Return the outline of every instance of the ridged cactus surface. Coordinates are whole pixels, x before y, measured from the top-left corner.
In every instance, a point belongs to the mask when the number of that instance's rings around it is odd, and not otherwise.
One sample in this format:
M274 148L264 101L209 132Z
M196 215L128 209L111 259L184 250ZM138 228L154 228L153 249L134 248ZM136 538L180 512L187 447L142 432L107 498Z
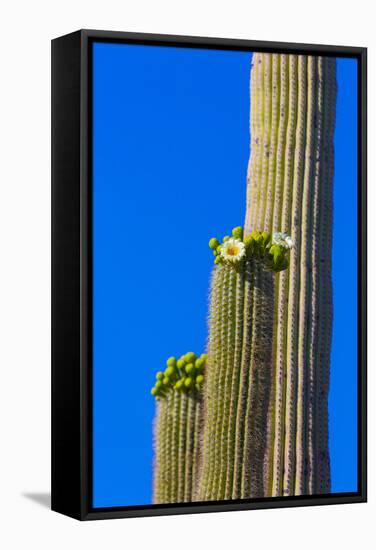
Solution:
M194 492L197 482L200 436L200 431L202 416L202 388L206 359L206 355L197 358L194 353L190 352L176 360L173 356L167 360L167 367L164 372L157 372L155 385L152 389L152 395L156 396L157 406L154 433L154 503L166 503L189 502L193 500Z
M248 174L245 234L250 234L254 227L267 231L281 230L292 235L295 245L292 251L289 270L276 278L275 341L273 352L273 379L266 431L268 453L265 460L264 477L265 496L316 494L330 492L330 470L328 446L328 394L332 321L332 290L331 267L332 226L333 135L335 120L336 87L335 58L315 56L268 54L256 53L253 57L253 66L251 72L251 151Z
M270 234L255 231L243 241L243 229L238 227L233 230L233 238L226 237L221 245L217 239L211 239L209 245L214 251L216 264L212 277L209 320L208 362L204 390L204 420L200 480L197 492L197 500L216 500L264 496L264 457L266 453L264 431L267 418L271 379L274 303L274 282L275 272L287 268L287 253L292 243L279 236L280 245L273 242Z

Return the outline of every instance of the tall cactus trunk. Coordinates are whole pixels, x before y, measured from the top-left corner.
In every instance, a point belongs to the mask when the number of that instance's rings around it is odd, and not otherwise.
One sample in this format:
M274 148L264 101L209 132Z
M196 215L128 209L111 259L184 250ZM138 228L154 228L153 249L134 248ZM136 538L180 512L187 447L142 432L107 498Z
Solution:
M268 54L254 54L251 75L251 152L248 174L245 233L249 234L255 228L267 231L281 230L292 235L295 245L292 251L289 270L276 277L275 340L273 354L273 380L266 428L268 453L265 460L264 477L265 496L317 494L330 492L330 471L328 445L328 394L332 321L332 291L331 268L332 227L333 134L334 128L336 92L335 59L315 56Z

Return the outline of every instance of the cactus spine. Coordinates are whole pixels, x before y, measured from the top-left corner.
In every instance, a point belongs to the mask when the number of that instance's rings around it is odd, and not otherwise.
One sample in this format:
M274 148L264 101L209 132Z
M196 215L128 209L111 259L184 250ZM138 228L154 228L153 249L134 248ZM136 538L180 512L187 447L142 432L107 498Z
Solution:
M204 391L204 401L205 415L198 500L216 500L264 496L264 474L265 439L263 435L267 417L271 378L274 301L274 272L287 268L287 253L291 243L280 237L281 244L272 243L271 234L254 231L251 236L243 240L243 230L238 227L233 230L233 238L225 237L222 245L215 239L211 239L209 246L214 250L216 266L212 276L209 323L208 361Z
M157 410L154 431L154 503L166 503L189 502L193 500L194 488L197 482L202 402L202 388L206 358L205 354L198 358L190 351L177 361L174 357L168 358L166 371L157 373L155 386L151 390L157 401Z
M332 223L333 136L335 117L336 83L335 58L254 53L251 75L251 151L247 182L247 205L245 233L249 234L254 227L273 232L278 228L292 235L295 245L291 255L290 269L276 278L275 342L273 352L273 376L268 418L265 428L267 438L264 477L265 496L316 494L330 492L330 474L328 444L328 392L332 322L332 291L331 268Z

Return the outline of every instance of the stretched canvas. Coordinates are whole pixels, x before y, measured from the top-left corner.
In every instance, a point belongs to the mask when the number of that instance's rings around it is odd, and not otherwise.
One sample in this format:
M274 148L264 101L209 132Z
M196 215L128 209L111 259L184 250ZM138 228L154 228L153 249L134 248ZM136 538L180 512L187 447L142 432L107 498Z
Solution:
M80 519L338 502L357 502L365 499L365 340L364 226L365 222L364 49L196 39L82 31L78 35L81 83L81 170L78 183L81 237L80 302L78 373L84 376L77 388L84 413L79 434L84 461L79 466L84 486L79 498ZM58 447L53 453L59 471Z

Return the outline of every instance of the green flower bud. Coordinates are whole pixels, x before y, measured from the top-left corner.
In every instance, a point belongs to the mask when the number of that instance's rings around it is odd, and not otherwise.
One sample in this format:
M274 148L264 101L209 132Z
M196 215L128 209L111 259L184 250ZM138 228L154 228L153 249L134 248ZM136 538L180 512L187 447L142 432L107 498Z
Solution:
M162 386L162 381L158 380L155 385L156 390L157 389L160 389Z
M246 248L247 252L249 251L247 250L252 250L254 245L254 241L253 237L249 235L250 236L245 237L244 240L244 244Z
M200 358L196 359L195 363L195 367L197 371L201 371L203 368L205 361L201 356Z
M201 374L199 374L196 378L196 383L200 385L202 384L204 380L204 376Z
M215 250L219 244L219 242L217 238L211 238L209 241L209 247L213 250Z
M153 387L151 390L151 395L156 396L157 392L158 391L156 387Z
M179 382L178 380L174 386L175 391L176 390L180 390L182 388L183 384L182 380L179 380Z
M176 364L176 358L172 356L173 357L168 358L166 362L167 366L170 367L174 367Z
M189 352L184 355L186 356L184 356L187 363L194 363L194 362L196 359L196 354L192 352Z
M220 256L217 256L214 261L214 265L215 263L216 265L220 263L221 261L221 260Z
M180 369L184 368L185 363L186 363L183 355L177 362L177 367Z
M168 376L165 376L163 380L163 384L164 386L168 386L170 384L170 380Z
M257 242L258 242L262 239L262 235L260 231L256 230L253 230L250 236L251 236L251 238Z
M204 360L205 363L207 360L207 355L208 354L204 353L202 354L201 354L200 358Z
M265 231L263 232L262 233L262 238L265 246L268 245L271 239L271 233Z
M229 240L230 238L230 236L224 236L223 238L223 242L225 242Z
M186 388L190 388L192 386L193 382L192 378L188 377L185 381L184 384Z
M168 377L172 377L174 375L175 371L174 367L170 366L165 370L165 375Z
M242 240L243 238L243 228L240 226L239 226L232 229L232 234L234 238Z
M192 373L195 367L192 363L190 363L186 365L185 370L185 371L188 375Z
M159 371L156 376L157 380L163 380L164 376L163 372Z

